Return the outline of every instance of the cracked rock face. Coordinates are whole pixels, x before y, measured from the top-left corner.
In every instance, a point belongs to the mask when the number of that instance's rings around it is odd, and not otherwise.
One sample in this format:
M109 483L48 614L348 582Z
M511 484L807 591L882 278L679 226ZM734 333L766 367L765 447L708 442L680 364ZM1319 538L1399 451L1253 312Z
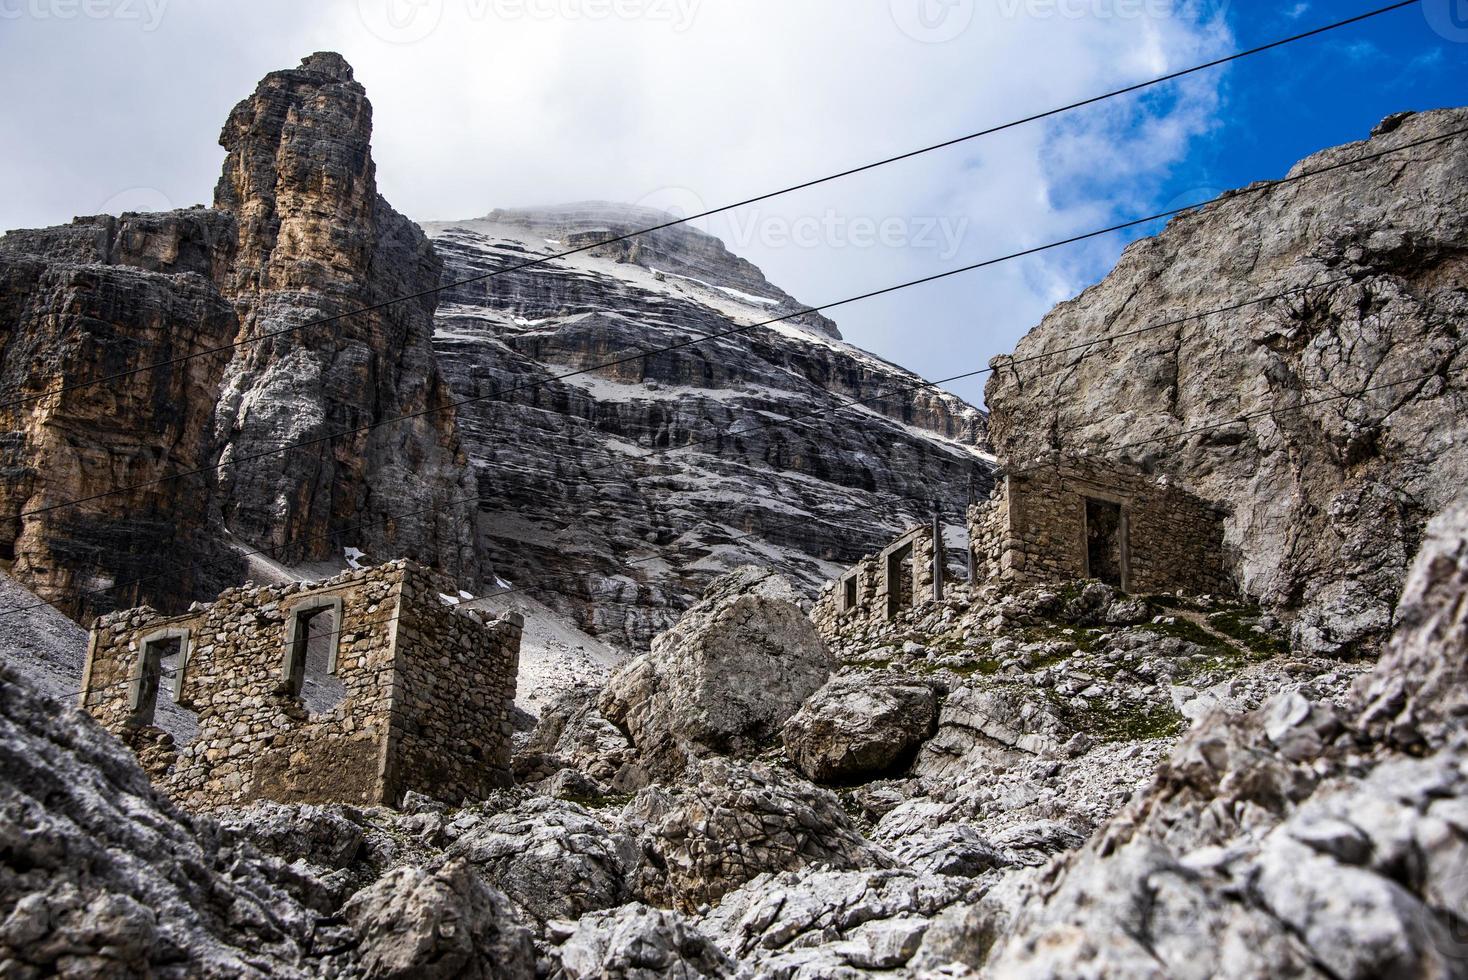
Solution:
M379 556L410 556L472 582L480 572L475 488L451 410L374 428L387 418L418 413L451 400L433 357L433 295L360 314L353 311L437 286L442 266L422 232L378 196L370 147L371 106L340 55L310 55L298 68L271 73L231 114L220 139L228 154L212 209L80 218L65 227L8 233L0 242L0 383L9 399L149 368L129 376L0 410L0 462L12 476L0 491L0 558L14 561L13 575L47 599L77 588L96 590L65 605L78 618L146 603L171 612L246 577L231 549L242 545L287 562L325 560L351 545ZM324 318L332 322L227 350L238 341ZM285 443L313 442L309 449L273 453ZM54 511L44 508L85 497L98 498Z
M713 759L697 764L685 786L644 789L628 808L629 825L638 828L648 860L643 879L643 900L691 912L720 899L759 874L819 865L835 868L885 867L891 864L890 857L862 837L834 795L764 766L747 767L724 759Z
M655 640L651 651L632 660L613 677L598 702L602 716L626 732L649 768L667 775L676 775L691 758L714 753L749 757L777 735L782 724L826 681L835 665L813 623L797 603L798 597L790 583L778 575L749 566L713 583L704 597L678 624Z
M939 704L932 686L908 681L883 681L859 676L834 678L807 700L798 712L787 721L781 733L786 755L807 777L817 782L835 782L863 777L872 778L901 767L932 734Z
M1184 738L1150 789L1101 830L1084 849L1040 883L990 967L998 976L1190 977L1303 976L1307 977L1468 976L1468 877L1468 742L1460 725L1461 687L1440 682L1461 672L1465 654L1463 624L1468 595L1462 560L1468 533L1468 499L1461 499L1432 524L1398 610L1401 626L1386 657L1358 687L1361 716L1343 725L1326 706L1311 706L1288 694L1248 716L1216 716Z
M1014 351L1020 359L1315 283L1333 283L1265 305L1255 305L1008 368L1002 359L986 390L996 453L1017 463L1056 447L1130 458L1231 509L1226 531L1246 591L1294 615L1295 644L1308 652L1332 652L1378 641L1391 626L1391 611L1424 526L1468 481L1468 454L1463 437L1465 361L1459 328L1468 306L1460 285L1468 268L1468 145L1461 136L1257 194L1229 197L1173 220L1164 233L1131 245L1106 280L1051 312ZM1313 170L1458 129L1468 123L1468 109L1408 116L1365 143L1328 149L1298 164L1294 172ZM1410 382L1271 416L1266 413L1406 379ZM1259 418L1184 438L1170 437L1248 414Z
M812 313L738 333L733 330L806 308L710 236L687 225L548 262L547 256L671 220L664 212L601 202L525 211L499 211L477 220L427 224L451 282L499 271L500 275L444 291L436 318L435 348L456 396L483 399L461 410L461 428L481 486L491 560L507 581L544 590L539 596L593 634L639 650L676 621L713 579L747 562L771 567L811 594L845 565L930 517L934 498L941 499L956 529L973 480L981 493L991 484L983 413L900 368L842 341L832 322ZM830 411L848 399L869 399L862 408ZM643 351L673 345L686 346L642 357Z
M308 977L313 914L282 888L283 864L224 841L208 818L187 818L156 794L130 751L88 718L37 696L10 668L0 664L0 874L0 962L9 976L34 977L61 974L96 976L225 977Z

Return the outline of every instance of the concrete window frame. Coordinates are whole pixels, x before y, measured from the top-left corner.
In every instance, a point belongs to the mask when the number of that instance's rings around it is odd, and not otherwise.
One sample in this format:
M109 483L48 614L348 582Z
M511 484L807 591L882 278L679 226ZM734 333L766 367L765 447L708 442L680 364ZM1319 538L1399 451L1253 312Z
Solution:
M178 662L169 684L170 698L176 704L180 702L184 675L191 654L191 630L185 627L170 627L149 632L137 641L138 656L130 678L128 708L133 720L137 721L147 701L151 703L151 708L156 711L156 697L162 686L162 655L159 648L162 643L174 640L179 642ZM150 709L148 723L152 721Z
M299 699L302 695L310 636L309 622L324 612L331 612L333 625L327 663L327 674L337 676L340 644L343 627L343 602L340 596L306 597L284 609L285 621L281 681L286 694Z

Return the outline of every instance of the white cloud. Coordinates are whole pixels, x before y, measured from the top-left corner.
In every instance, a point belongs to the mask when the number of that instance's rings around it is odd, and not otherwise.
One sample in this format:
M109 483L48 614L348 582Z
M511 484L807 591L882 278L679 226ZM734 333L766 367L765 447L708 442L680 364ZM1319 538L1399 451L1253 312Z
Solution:
M0 59L13 89L23 77L32 96L0 104L0 127L26 136L0 152L0 180L30 192L0 201L0 226L58 222L142 187L180 205L209 200L222 153L212 143L226 112L262 74L320 48L345 53L374 101L379 184L396 208L422 220L470 217L500 207L596 198L627 201L679 199L718 205L1062 104L1215 56L1233 46L1224 24L1192 4L1096 5L1096 9L1019 0L371 0L302 4L279 0L224 6L172 2L151 32L123 22L65 23L20 19L0 33ZM1159 184L1217 113L1219 72L1143 97L1134 96L758 205L756 214L712 219L709 229L737 243L773 280L807 303L820 303L1090 229L1149 204ZM1003 351L1056 300L1101 273L1120 248L1114 241L1003 266L834 312L849 338L931 377L957 373ZM847 231L814 247L774 244L747 229L824 221L834 213ZM868 247L851 222L904 232ZM934 248L913 243L925 221L939 231ZM1145 16L1095 14L1139 8Z

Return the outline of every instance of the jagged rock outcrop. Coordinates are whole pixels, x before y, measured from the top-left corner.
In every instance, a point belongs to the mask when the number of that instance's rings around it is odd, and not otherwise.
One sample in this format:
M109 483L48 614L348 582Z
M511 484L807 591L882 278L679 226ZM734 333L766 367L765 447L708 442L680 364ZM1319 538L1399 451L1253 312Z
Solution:
M571 980L710 980L735 976L735 963L678 913L634 904L612 911L596 913L582 917L555 951L564 975Z
M103 590L67 601L62 607L75 615L216 590L237 569L228 563L192 570L180 557L219 561L222 551L208 529L211 480L204 472L157 487L142 484L210 465L213 451L208 429L225 361L220 355L205 356L74 390L61 390L164 361L200 353L234 342L238 329L237 315L212 278L232 260L235 221L226 214L194 208L163 215L81 218L67 227L6 234L0 241L0 424L0 469L0 559L13 561L12 574L44 599L66 596L71 590ZM144 577L150 581L107 592L112 585Z
M364 90L340 55L319 52L292 70L273 72L231 113L219 140L228 152L214 206L238 216L239 250L223 289L239 309L241 337L270 333L329 316L332 322L241 348L227 370L214 419L221 510L228 528L246 540L278 549L288 561L337 555L345 543L381 557L425 557L470 581L477 573L475 490L460 450L453 411L435 410L453 400L436 366L430 338L441 264L422 231L377 194L370 144L372 113ZM251 459L282 445L351 432L305 450ZM388 419L432 410L430 414L373 428ZM322 532L351 526L340 538Z
M575 919L590 912L614 908L631 901L642 858L633 838L601 823L598 818L576 804L540 798L475 824L459 836L449 853L463 857L487 881L506 893L526 920L542 926L552 919Z
M282 454L276 449L437 407L449 401L431 349L434 295L355 314L394 297L433 290L442 268L423 233L379 198L370 151L371 108L343 58L324 52L268 77L231 115L220 141L229 151L213 209L80 218L66 227L8 233L0 242L0 447L0 560L14 561L13 574L45 599L90 589L65 607L80 618L144 603L171 610L240 580L243 565L231 556L242 544L291 562L339 556L346 545L386 557L409 555L473 581L480 570L474 483L458 442L454 413L437 411ZM340 319L228 351L230 344L325 317ZM142 371L68 392L60 389L146 368Z
M641 879L643 901L691 912L717 901L761 873L794 870L813 865L839 869L882 868L894 863L886 853L863 838L834 795L765 765L746 766L723 758L698 762L685 784L644 789L627 808L628 827L637 828L648 862Z
M1468 268L1468 144L1462 135L1259 193L1230 196L1173 220L1163 234L1131 244L1106 280L1053 310L1019 345L1014 356L1022 359L1315 283L1325 285L1266 305L1255 305L1012 366L1002 357L986 389L996 453L1015 464L1059 448L1130 459L1230 508L1226 533L1246 592L1293 614L1296 645L1314 653L1344 650L1382 637L1423 528L1468 479L1464 434L1464 347L1459 326L1468 304L1460 285ZM1468 110L1455 109L1394 118L1367 142L1325 150L1299 163L1292 173L1314 170L1455 131L1468 123ZM1250 422L1192 432L1248 414Z
M614 675L598 701L601 715L628 734L645 765L653 772L675 777L691 759L712 753L748 757L777 736L781 726L827 679L835 666L818 631L797 602L799 598L789 581L768 571L747 566L711 584L703 599L671 629L654 640L652 651L637 657Z
M372 885L356 894L341 912L355 932L362 975L376 980L527 980L535 976L535 957L529 931L512 917L505 897L486 885L462 860L451 860L439 866L426 868L407 866L393 869Z
M906 870L810 871L761 876L730 895L700 925L738 958L748 975L777 978L857 976L907 968L917 958L935 917L979 898L983 890L964 880L934 877ZM952 959L945 955L926 965L945 967Z
M786 722L781 734L786 755L804 775L817 782L837 782L865 777L874 778L905 765L923 742L932 736L939 702L932 686L899 678L889 679L867 675L850 675L834 678L803 703L802 708Z
M990 484L983 413L948 393L921 386L921 379L840 340L831 322L812 314L643 357L643 351L688 342L805 309L711 236L684 226L445 290L438 313L435 346L456 395L480 400L462 409L460 422L482 489L492 561L506 580L527 587L593 634L639 648L672 624L715 577L750 561L778 570L811 594L843 565L931 515L933 498L942 500L956 528L973 482L981 494ZM455 283L672 219L653 209L591 203L530 211L500 211L478 220L426 225ZM557 381L557 377L615 360L624 363ZM848 399L870 399L863 408L831 411Z
M1468 499L1461 499L1433 523L1402 600L1391 650L1359 690L1359 715L1323 725L1335 712L1326 704L1300 711L1289 693L1252 716L1217 716L1186 737L1148 791L1108 824L1088 845L1033 892L989 969L996 976L1192 977L1297 976L1307 977L1468 976L1468 875L1468 743L1459 724L1442 724L1461 710L1461 690L1436 682L1463 670L1468 599L1463 557L1468 546ZM1409 754L1393 743L1408 734Z
M311 958L316 915L282 888L283 867L224 840L209 819L183 816L155 792L130 751L89 718L40 697L9 667L0 663L0 926L0 970L17 977L53 975L196 977L307 977L314 972Z

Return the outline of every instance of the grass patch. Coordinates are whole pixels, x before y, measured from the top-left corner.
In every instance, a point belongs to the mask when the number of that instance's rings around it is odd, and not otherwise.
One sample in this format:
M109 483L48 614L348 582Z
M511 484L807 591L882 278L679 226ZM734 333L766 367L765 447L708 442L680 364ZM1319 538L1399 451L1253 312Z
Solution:
M1072 644L1080 652L1088 653L1092 651L1101 634L1090 629L1080 627L1052 624L1048 625L1027 627L1021 631L1018 638L1023 643L1028 644L1057 641Z
M1250 652L1260 658L1265 658L1287 654L1291 650L1287 642L1261 630L1256 625L1260 614L1258 610L1239 609L1216 613L1208 618L1209 626L1246 647Z
M1171 738L1181 734L1187 727L1186 720L1169 705L1148 705L1130 704L1078 708L1060 695L1050 692L1049 698L1057 714L1072 727L1103 743Z
M1190 620L1180 617L1172 617L1171 621L1165 620L1140 624L1133 628L1146 630L1181 639L1207 650L1229 650L1228 645L1217 636Z

